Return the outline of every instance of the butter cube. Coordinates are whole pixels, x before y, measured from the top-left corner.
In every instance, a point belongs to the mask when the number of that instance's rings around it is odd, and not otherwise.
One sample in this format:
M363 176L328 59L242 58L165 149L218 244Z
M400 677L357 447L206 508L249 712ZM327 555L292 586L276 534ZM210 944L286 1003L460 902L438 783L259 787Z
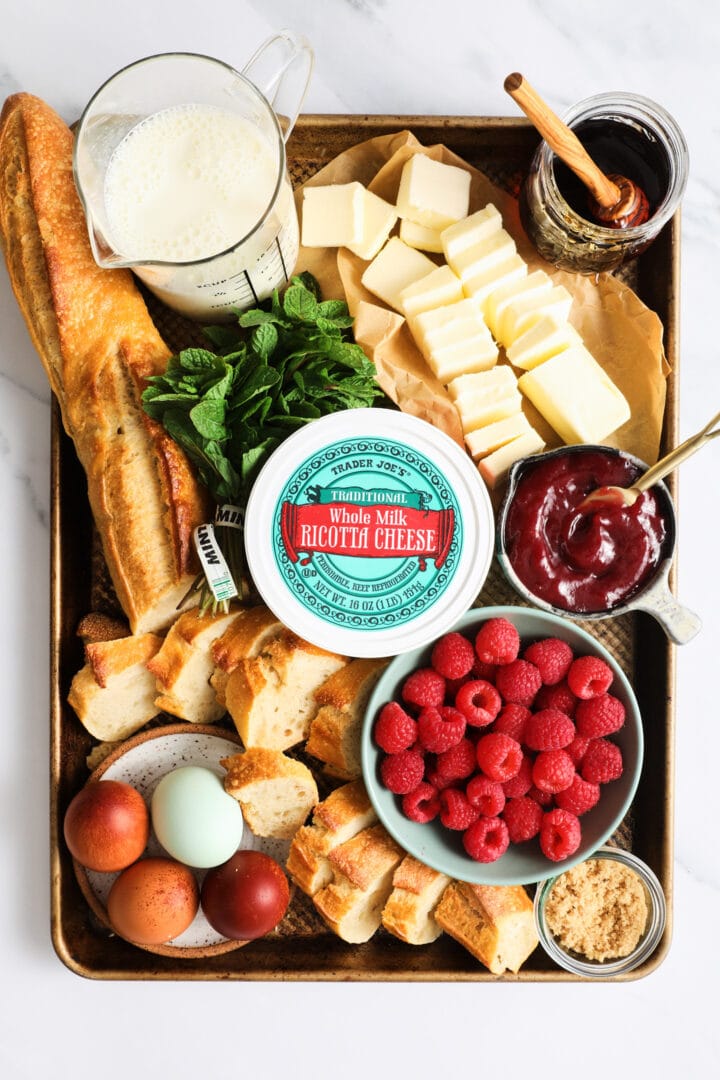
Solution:
M473 301L463 298L456 302L420 312L408 319L413 335L421 350L431 343L440 345L445 343L447 333L462 323L467 323L465 333L475 333L479 327L486 327L480 311ZM450 340L456 340L451 336Z
M442 234L440 230L432 229L414 222L407 218L402 218L400 224L399 237L409 246L424 251L439 253L443 253Z
M475 373L491 369L497 362L498 350L486 327L484 333L471 336L436 347L430 347L427 357L429 365L442 383L446 384L465 373Z
M449 267L445 265L434 269L424 277L406 287L399 295L400 309L409 321L414 316L431 309L463 300L464 296L461 282Z
M516 438L534 430L531 426L524 413L518 412L506 418L467 432L465 436L465 441L468 451L474 459L486 456Z
M531 431L514 439L479 462L478 467L481 475L490 488L494 488L505 479L512 465L522 458L541 452L546 445L535 430Z
M448 391L453 400L469 394L481 394L494 387L510 390L516 388L518 381L510 366L502 365L490 373L486 374L467 374L452 380L448 387Z
M497 269L509 260L516 251L516 245L511 236L503 229L499 229L478 245L464 250L455 255L448 263L463 281L476 279L483 280L496 273Z
M466 276L463 282L463 289L466 297L470 298L478 304L481 310L485 314L489 297L498 290L521 280L528 276L528 265L516 252L508 258L503 264L480 273L471 278Z
M397 219L397 213L396 208L386 201L363 187L362 192L362 235L360 240L346 245L353 253L365 260L370 260L376 256L386 241Z
M553 287L547 292L531 292L518 297L508 304L500 320L499 334L502 344L508 347L526 330L530 328L545 315L554 314L558 319L567 320L572 304L572 296L563 285Z
M493 204L489 203L482 209L474 213L443 230L441 235L442 249L448 262L451 266L454 260L460 256L468 249L473 248L483 243L494 233L500 230L502 226L502 218L499 212Z
M465 373L486 370L497 362L498 350L478 309L471 300L462 299L457 302L426 310L409 319L409 324L417 344L429 365L440 380L445 383Z
M489 424L506 418L521 411L522 398L517 386L517 379L509 367L504 365L482 372L463 375L451 381L448 385L448 390L459 413L463 429L466 433Z
M365 190L362 184L356 181L348 184L326 185L306 187L303 192L301 243L307 247L334 247L358 244L362 241L364 216L363 211Z
M554 355L573 345L583 344L581 336L571 324L553 313L545 315L519 336L507 349L507 357L514 366L526 370L530 370Z
M432 229L441 230L467 216L469 204L470 174L462 168L436 161L422 153L415 153L403 166L397 200L397 205L400 216Z
M401 293L408 286L436 269L436 264L421 252L409 247L397 237L392 237L370 263L363 274L361 280L363 286L397 311L401 311L399 299Z
M569 347L521 376L517 384L566 444L585 443L600 443L630 418L630 408L624 396L583 344Z
M521 296L529 296L540 297L548 294L552 288L552 282L549 276L542 270L538 270L521 278L498 285L488 296L484 306L484 314L488 325L497 339L503 341L500 336L503 313L510 304Z

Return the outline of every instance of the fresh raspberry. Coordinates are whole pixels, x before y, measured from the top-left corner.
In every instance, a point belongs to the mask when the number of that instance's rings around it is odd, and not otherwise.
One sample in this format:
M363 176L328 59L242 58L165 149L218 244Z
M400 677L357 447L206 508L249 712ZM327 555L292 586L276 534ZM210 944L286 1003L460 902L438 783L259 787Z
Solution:
M554 801L554 795L549 792L542 791L533 784L527 792L528 797L534 800L542 807L551 807Z
M495 719L502 705L501 697L497 690L490 682L478 679L465 682L457 693L455 699L455 706L465 717L469 725L476 727L483 727L489 725Z
M532 786L532 776L533 760L529 755L524 753L520 768L517 774L502 784L503 792L508 799L526 795Z
M507 827L510 843L521 843L534 837L539 833L544 814L543 809L536 801L526 795L510 799L506 804L502 815Z
M413 821L424 824L434 819L440 811L440 800L438 791L428 782L422 781L417 787L402 797L402 810L406 817Z
M577 768L582 761L589 745L590 739L576 734L572 742L565 748L567 752L573 760Z
M556 685L564 679L574 658L573 650L566 642L556 638L547 638L533 643L526 648L522 657L534 664L539 669L543 685Z
M476 656L471 672L471 676L479 679L483 679L489 682L494 683L497 665L482 661Z
M457 831L463 831L478 819L480 811L468 801L465 793L453 788L447 788L440 793L440 820L446 828Z
M577 773L569 787L557 793L555 797L556 806L562 809L567 810L579 817L596 805L600 797L600 785L585 780Z
M456 695L459 690L467 682L469 677L467 676L457 679L446 679L445 696L445 703L449 705L454 705Z
M582 656L573 661L567 675L567 680L570 690L579 698L585 700L595 697L607 691L613 681L613 673L610 667L599 657L591 656Z
M430 668L421 668L410 674L403 683L401 693L403 700L409 704L415 705L421 708L428 706L439 706L443 704L445 697L445 680L439 673Z
M564 749L553 749L539 753L534 762L532 776L534 786L550 794L555 794L570 786L575 775L575 767L571 757Z
M572 742L576 732L572 719L560 710L550 708L538 711L532 714L525 725L523 741L527 748L534 751L541 751L559 749L566 747Z
M576 712L576 720L577 730L580 735L589 738L599 738L616 732L623 726L625 719L625 707L619 699L609 693L603 693L596 697L579 702Z
M491 779L503 782L515 776L520 769L523 758L522 748L518 742L510 737L501 733L490 733L481 737L476 746L477 763L485 775Z
M427 768L425 774L426 781L434 787L439 792L449 787L454 786L459 787L465 778L447 777L441 775L436 768Z
M466 794L468 801L473 807L477 808L482 815L489 817L499 816L503 809L506 801L506 797L501 784L482 775L478 774L471 778L466 787Z
M577 703L577 699L568 686L564 681L554 686L542 686L535 699L534 704L535 709L556 708L573 718Z
M439 775L447 781L462 780L470 776L475 771L476 763L476 753L474 744L468 738L463 738L457 745L439 754L436 760L436 768Z
M601 784L607 783L619 778L623 771L622 753L617 745L603 738L598 738L590 741L580 766L580 773L583 778L588 781Z
M484 663L494 665L502 665L507 664L516 659L519 653L520 645L520 636L514 625L504 618L493 618L488 620L480 627L475 640L475 649L478 659Z
M533 702L536 695L542 684L540 673L534 664L522 659L516 659L500 667L496 674L496 687L505 702L523 705L529 707Z
M383 706L374 727L374 737L378 746L387 753L392 754L408 749L413 746L417 738L417 722L402 707L399 703L392 701Z
M557 862L567 858L576 852L581 842L581 825L577 816L566 810L556 808L544 814L540 832L540 846L544 855L552 861Z
M503 706L495 720L493 728L494 732L508 735L521 743L524 741L524 732L527 721L531 715L530 710L524 706L512 703Z
M466 726L465 717L457 710L450 707L443 706L439 709L434 707L427 707L421 710L417 722L417 728L418 740L421 748L434 753L439 753L449 749L457 744L464 737Z
M395 794L404 795L416 788L423 778L425 766L423 756L416 750L411 749L388 755L382 760L380 767L381 778L385 787Z
M432 650L431 659L431 665L439 674L448 679L456 679L464 677L471 671L475 658L475 654L473 646L469 640L459 633L452 632L445 635L436 642Z
M462 840L466 852L474 860L483 863L494 862L505 853L509 845L509 838L507 824L500 818L494 817L490 818L480 817L464 832Z

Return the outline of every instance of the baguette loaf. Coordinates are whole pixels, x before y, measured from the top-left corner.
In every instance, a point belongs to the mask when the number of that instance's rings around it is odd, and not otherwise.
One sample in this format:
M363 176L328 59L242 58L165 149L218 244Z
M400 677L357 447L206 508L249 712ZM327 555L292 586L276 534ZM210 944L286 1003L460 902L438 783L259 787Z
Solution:
M474 885L462 882L453 882L445 891L435 913L435 917L440 926L494 974L502 974L508 969L516 974L538 944L532 903L522 886L492 886Z
M164 629L176 616L176 610L198 571L191 540L193 528L207 518L208 507L183 452L142 409L140 398L147 377L164 371L170 353L157 332L129 270L100 268L94 260L72 170L73 135L59 116L39 98L21 92L7 99L0 115L0 234L13 290L61 410L65 430L72 439L87 476L89 500L117 597L135 634Z

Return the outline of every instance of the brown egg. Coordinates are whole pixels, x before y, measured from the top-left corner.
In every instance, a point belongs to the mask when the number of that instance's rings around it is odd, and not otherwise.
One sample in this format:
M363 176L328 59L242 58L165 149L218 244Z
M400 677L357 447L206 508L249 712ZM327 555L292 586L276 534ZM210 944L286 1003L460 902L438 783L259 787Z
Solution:
M83 866L96 871L110 872L124 869L140 857L148 841L150 819L146 804L138 791L127 783L110 780L88 782L74 797L68 807L64 820L64 836L71 853Z
M108 916L114 930L122 937L133 943L145 945L162 944L176 937L189 927L197 912L199 904L199 891L193 872L186 866L168 858L152 857L138 861L121 873L111 888L107 905Z

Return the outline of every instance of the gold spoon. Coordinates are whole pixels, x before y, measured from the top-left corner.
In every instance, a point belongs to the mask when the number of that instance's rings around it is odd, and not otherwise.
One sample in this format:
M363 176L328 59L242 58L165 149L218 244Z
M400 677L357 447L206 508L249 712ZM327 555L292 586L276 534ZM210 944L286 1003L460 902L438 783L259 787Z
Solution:
M634 484L627 488L616 486L603 486L589 493L578 506L579 511L600 509L604 506L608 508L631 507L642 493L671 472L684 461L711 440L720 434L720 428L713 429L720 421L720 413L717 413L705 426L701 431L687 439L646 471Z

